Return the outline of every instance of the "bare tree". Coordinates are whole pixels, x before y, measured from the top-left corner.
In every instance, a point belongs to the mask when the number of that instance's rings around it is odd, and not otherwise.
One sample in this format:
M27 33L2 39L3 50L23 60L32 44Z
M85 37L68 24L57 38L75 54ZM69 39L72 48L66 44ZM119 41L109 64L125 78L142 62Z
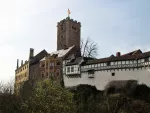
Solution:
M12 78L9 82L5 83L1 81L0 84L0 93L4 93L11 94L13 93L14 84L14 80Z
M81 50L81 53L83 57L90 57L95 58L98 54L98 44L93 41L89 38L88 38L85 40L81 39L81 48L80 46Z

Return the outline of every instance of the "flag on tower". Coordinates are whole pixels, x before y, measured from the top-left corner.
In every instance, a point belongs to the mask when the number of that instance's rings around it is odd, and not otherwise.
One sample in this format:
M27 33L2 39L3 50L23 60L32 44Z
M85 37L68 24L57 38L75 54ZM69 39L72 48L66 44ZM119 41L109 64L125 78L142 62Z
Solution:
M68 18L70 14L71 13L68 7Z

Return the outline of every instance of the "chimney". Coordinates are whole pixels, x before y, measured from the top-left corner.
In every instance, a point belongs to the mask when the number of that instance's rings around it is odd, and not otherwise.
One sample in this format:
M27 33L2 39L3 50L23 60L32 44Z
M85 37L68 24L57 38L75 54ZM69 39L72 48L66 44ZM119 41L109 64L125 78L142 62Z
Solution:
M17 59L17 70L19 67L19 59Z
M33 58L34 56L34 49L32 48L30 48L29 59Z
M21 60L21 67L23 64L23 60Z
M116 57L118 57L122 55L120 54L122 53L118 52L116 53Z

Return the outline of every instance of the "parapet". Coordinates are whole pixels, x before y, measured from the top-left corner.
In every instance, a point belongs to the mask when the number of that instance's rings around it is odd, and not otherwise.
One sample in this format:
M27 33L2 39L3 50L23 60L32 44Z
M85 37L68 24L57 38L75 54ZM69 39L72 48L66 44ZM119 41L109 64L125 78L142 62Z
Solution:
M81 23L75 20L70 18L71 17L66 17L66 19L64 19L57 23L58 24L62 24L66 21L70 21L77 24L81 25Z

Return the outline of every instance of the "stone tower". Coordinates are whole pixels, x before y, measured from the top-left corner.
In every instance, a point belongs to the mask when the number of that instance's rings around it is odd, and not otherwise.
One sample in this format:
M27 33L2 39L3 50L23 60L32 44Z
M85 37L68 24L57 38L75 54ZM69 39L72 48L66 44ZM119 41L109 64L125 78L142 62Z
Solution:
M57 50L64 49L71 46L75 45L78 50L79 52L80 50L80 38L81 28L80 30L81 25L80 22L75 21L77 20L70 19L70 17L67 17L67 18L59 22L58 21L57 28Z

